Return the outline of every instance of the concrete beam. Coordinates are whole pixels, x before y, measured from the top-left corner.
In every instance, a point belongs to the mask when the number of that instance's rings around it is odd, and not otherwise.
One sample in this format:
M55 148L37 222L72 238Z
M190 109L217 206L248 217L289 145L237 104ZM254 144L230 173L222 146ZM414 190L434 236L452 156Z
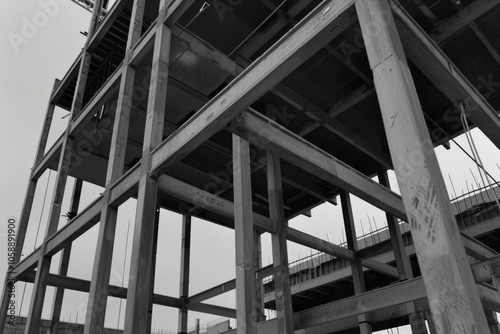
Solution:
M57 230L60 218L61 207L64 197L65 188L73 152L73 139L68 136L68 132L66 132L64 142L62 148L62 153L59 158L58 171L55 182L53 196L50 207L44 240L41 247L41 253L44 255L47 243L47 238L53 235ZM48 275L50 270L51 260L51 256L40 256L37 265L37 273L33 288L33 295L32 293L25 329L25 334L37 334L39 330L46 289Z
M187 301L187 305L189 306L217 296L219 295L235 289L236 285L236 281L233 279L226 282L220 284L211 288L196 294L189 297Z
M362 138L356 133L338 121L334 119L310 102L304 99L287 87L279 83L275 88L271 89L273 93L299 110L304 112L312 119L320 124L324 127L344 140L363 153L368 156L387 169L392 169L392 163L389 156Z
M280 159L270 152L266 152L267 168L266 172L267 176L268 195L269 203L269 213L275 227L275 231L271 236L274 273L274 278L275 300L277 316L277 328L279 333L290 334L294 334L293 321L292 298L290 289L289 268L287 245L287 234L288 222L285 215L283 200L281 169Z
M242 334L256 334L257 315L256 310L257 303L256 302L255 269L253 266L255 250L253 219L251 175L250 144L245 140L233 134L233 173L234 195L234 210L236 269L237 321L239 327L238 332Z
M401 197L388 189L323 151L271 120L253 111L249 110L228 127L231 131L250 140L255 145L264 146L277 154L282 158L336 186L353 194L387 212L403 220L407 220Z
M430 37L438 44L444 43L448 39L463 28L484 14L490 11L500 3L490 0L479 0L472 3L454 15L442 22L429 33Z
M500 126L500 117L498 113L466 78L460 71L439 48L432 40L415 22L403 8L402 6L391 0L391 7L396 16L395 19L407 56L443 93L459 109L462 102L467 104L466 116L500 149L500 131L497 130Z
M352 10L353 0L344 0L340 1L329 1L315 9L303 20L293 28L261 57L246 69L213 99L209 102L158 147L153 154L152 163L152 173L157 175L161 174L172 165L178 162L207 139L220 130L250 104L268 91L329 41L342 32L352 20Z
M150 301L151 283L151 278L153 271L153 250L152 246L155 241L155 221L156 213L159 209L158 202L158 182L150 177L151 153L153 148L160 144L163 134L164 121L165 117L169 58L170 54L171 32L169 28L163 24L165 16L164 8L159 8L160 14L155 25L156 33L152 60L151 79L148 98L142 154L134 233L130 269L129 290L127 296L127 302L125 324L125 334L139 333L144 330L144 325L149 322L148 306Z

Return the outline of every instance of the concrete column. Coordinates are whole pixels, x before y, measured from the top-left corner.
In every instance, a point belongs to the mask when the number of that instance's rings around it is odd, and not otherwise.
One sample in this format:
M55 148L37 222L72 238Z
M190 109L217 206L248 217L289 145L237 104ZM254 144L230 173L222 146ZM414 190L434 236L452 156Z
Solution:
M398 220L390 214L386 213L387 222L392 246L400 279L401 280L409 279L414 277L409 256L407 255L404 243L402 238L400 226ZM425 320L424 315L415 313L414 303L412 301L406 305L409 310L409 319L413 334L428 334L427 328L425 324ZM390 184L387 172L383 172L378 174L379 182L390 189Z
M51 261L51 256L44 256L46 242L47 238L53 235L57 230L60 218L62 201L63 201L67 178L73 153L73 139L66 134L59 162L55 185L54 192L49 213L47 226L43 243L41 247L41 255L38 264L33 289L33 293L31 298L25 330L25 334L38 334L44 301Z
M267 320L264 312L264 294L263 281L260 279L256 279L256 302L257 322L261 322ZM261 249L261 235L258 231L254 231L254 240L255 244L254 249L255 249L254 262L254 271L257 271L262 268Z
M400 226L397 219L391 215L386 213L387 223L389 231L392 246L394 254L396 260L396 264L401 281L402 280L413 278L413 274L411 265L409 257L406 252L403 240L402 238ZM388 176L387 171L383 173L379 173L378 178L381 185L385 186L390 189L390 185Z
M435 327L434 322L432 318L431 312L430 311L426 311L424 312L425 316L425 319L427 322L429 329L430 333L432 334L436 334L438 333Z
M179 309L178 320L178 330L179 334L187 334L188 326L188 312L187 308L185 304L189 295L190 262L191 228L191 215L187 213L183 216L182 238L181 251L181 258L180 281L179 296L183 304L180 306L183 306Z
M257 334L255 296L256 298L255 287L254 257L255 251L252 202L251 177L250 150L249 142L233 134L233 162L235 231L236 263L236 282L237 316L237 334Z
M155 218L154 229L153 243L152 256L152 260L150 278L150 289L149 293L147 321L146 333L151 333L152 325L153 305L154 287L156 267L157 250L158 238L159 227L160 209L161 208L157 207Z
M497 316L495 312L489 310L485 310L486 317L488 322L488 324L490 331L491 334L500 334L500 326L498 321Z
M168 67L170 50L171 32L167 26L163 24L166 10L162 6L159 12L163 13L157 20L154 46L152 58L151 81L149 91L142 156L136 214L129 283L124 334L131 334L143 333L147 325L148 317L147 313L152 271L152 246L154 242L154 220L157 208L158 186L157 181L150 177L151 153L163 140L164 122L166 102L168 75ZM163 2L159 5L163 6Z
M456 222L451 210L448 196L431 141L417 94L392 15L388 0L356 0L356 7L373 75L389 146L403 200L412 229L412 234L419 263L422 273L432 314L438 333L486 333L488 329L486 320Z
M57 334L59 328L60 316L62 308L62 304L64 295L64 288L56 288L52 309L51 323L51 327L49 331L50 334ZM76 179L74 183L73 192L72 198L70 206L70 216L67 218L70 219L78 213L83 182L84 181ZM63 249L62 254L60 259L59 268L58 272L60 276L67 276L72 244L70 243Z
M341 191L340 194L342 210L348 248L354 252L358 252L358 246L353 215L351 202L349 194L345 191ZM352 276L355 294L360 294L366 291L366 289L361 262L357 260L351 263ZM372 332L369 314L364 314L359 316L358 315L359 328L361 334L371 334Z
M423 313L421 312L414 312L410 314L409 315L409 319L412 332L412 334L428 334L427 328L425 324L425 317Z
M288 222L285 216L283 197L280 158L268 151L267 154L267 180L270 217L273 223L275 231L272 235L272 244L274 275L275 297L277 316L278 333L294 334L292 302L292 298L290 286L286 230L287 232Z
M102 330L104 325L108 294L108 288L111 271L112 258L116 228L118 208L110 205L109 187L123 175L133 98L135 71L128 63L132 53L127 52L124 61L125 67L120 82L110 148L106 180L106 188L103 194L103 207L101 212L98 236L94 261L85 322L84 334L90 334L97 329ZM144 0L135 0L132 12L127 44L127 50L130 50L140 37L140 29L144 14Z

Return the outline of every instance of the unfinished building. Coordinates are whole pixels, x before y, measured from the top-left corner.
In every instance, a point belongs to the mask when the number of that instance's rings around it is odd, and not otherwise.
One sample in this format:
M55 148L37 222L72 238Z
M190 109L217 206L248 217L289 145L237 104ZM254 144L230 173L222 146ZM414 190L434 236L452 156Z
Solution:
M17 230L16 280L35 282L24 333L38 334L47 285L57 286L51 330L57 332L63 288L89 292L84 334L103 332L107 297L126 298L125 334L150 333L152 304L164 305L179 309L178 333L186 333L188 311L197 311L237 318L237 333L368 333L408 322L414 333L427 333L426 319L432 333L500 333L495 313L500 311L498 241L500 224L495 220L490 231L490 247L461 232L433 149L464 132L461 120L479 129L500 149L500 96L495 78L500 78L500 2L492 0L397 1L393 0L303 0L297 1L251 0L118 0L106 11L106 1L95 0L86 45L64 78L55 82ZM232 284L218 286L196 295L189 294L190 233L192 216L235 229L236 277ZM348 264L349 278L343 284L342 294L331 288L327 302L306 302L292 296L287 240L316 249ZM180 296L153 294L155 250L159 208L180 212L184 216ZM341 203L348 245L347 249L289 227L287 221L337 197ZM109 287L109 282L118 207L131 197L137 199L128 289ZM39 248L19 262L38 178L47 169L58 171L44 241ZM352 216L351 193L387 213L389 239L381 248L394 254L391 259L380 257L380 247L359 248ZM100 229L90 283L66 277L72 242L97 223ZM68 129L50 149L45 147L55 105L71 112ZM67 176L79 180L72 195L71 222L58 228ZM273 266L261 268L258 257L258 239L263 232L272 235ZM86 208L77 208L83 181L98 185L105 191ZM203 301L234 288L237 296L236 309L226 309ZM408 257L399 221L407 222L418 265ZM9 299L5 284L0 309L0 328L5 325ZM62 251L60 274L48 275L52 256ZM387 170L396 172L401 195L390 189ZM263 307L276 309L276 319L263 318ZM219 170L228 176L213 182ZM262 290L273 293L266 301L262 296ZM262 280L272 274L272 282L264 285ZM376 273L367 281L366 271Z

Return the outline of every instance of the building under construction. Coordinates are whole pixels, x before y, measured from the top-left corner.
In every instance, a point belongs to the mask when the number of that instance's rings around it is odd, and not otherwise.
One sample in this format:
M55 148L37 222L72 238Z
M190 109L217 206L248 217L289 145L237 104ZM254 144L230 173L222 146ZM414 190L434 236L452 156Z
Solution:
M186 334L189 310L236 318L236 333L364 333L410 323L413 333L438 333L500 333L495 313L500 311L499 275L500 205L494 187L484 192L481 203L456 205L451 202L433 149L476 126L500 149L500 28L500 2L496 0L251 0L118 0L108 9L106 0L80 1L93 10L86 45L65 76L54 84L17 231L15 279L34 283L24 333L38 334L47 285L57 287L51 322L51 333L58 333L63 289L73 289L89 293L84 333L103 333L107 297L126 298L125 334L150 333L153 303L179 309L178 332ZM235 230L236 279L195 295L189 293L190 241L192 216ZM183 214L180 291L178 297L153 294L159 209L166 209ZM131 197L137 199L129 280L127 289L109 285L118 208ZM324 240L288 226L288 221L323 203L338 201L342 205L347 247ZM43 245L20 261L38 179L48 168L57 171ZM387 235L371 245L356 238L351 194L387 213ZM97 223L99 228L91 281L84 281L66 276L72 243ZM323 252L306 267L289 266L286 240ZM52 147L45 147L55 106L70 111L68 128ZM67 178L76 178L68 224L58 227ZM79 208L80 192L84 181L104 187L104 192L86 208ZM259 239L264 233L272 235L272 266L262 267L259 258ZM213 305L204 301L234 288L236 292L236 310ZM4 328L8 315L10 279L5 281L0 310L0 328ZM52 256L62 251L59 274L49 274ZM390 188L388 170L395 171L401 196ZM265 318L264 309L276 309L276 318Z

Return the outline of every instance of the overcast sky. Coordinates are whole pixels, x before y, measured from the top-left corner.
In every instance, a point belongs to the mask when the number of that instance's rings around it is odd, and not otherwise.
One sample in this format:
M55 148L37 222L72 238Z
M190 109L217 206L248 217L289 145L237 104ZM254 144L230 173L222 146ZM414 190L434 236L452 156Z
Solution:
M86 38L79 32L87 30L90 16L88 12L68 0L36 1L2 0L0 4L0 62L1 146L3 159L0 176L2 195L0 206L2 249L5 249L5 231L8 217L19 217L49 96L55 78L62 78L82 48ZM234 278L234 236L232 231L198 220L193 221L191 293L195 293ZM178 297L181 216L162 211L161 220L156 292ZM122 285L123 278L126 286L135 208L135 202L131 199L120 210L111 284ZM340 208L332 205L325 205L313 211L313 218L299 217L290 223L294 227L336 243L344 239ZM53 188L54 172L46 172L39 181L24 252L26 256L37 246L41 244ZM470 170L477 176L478 172L474 164L452 144L453 150L437 149L445 180L449 187L449 174L458 193L467 188L465 182L474 183ZM97 231L95 227L74 243L68 275L90 280ZM473 134L486 167L496 179L500 179L500 152L476 129ZM86 294L66 292L62 320L84 322ZM384 214L365 203L355 199L355 216L358 232L363 228L366 233L369 229L368 217L380 227L385 225ZM155 307L153 328L177 329L176 310L160 307ZM111 298L108 307L106 325L116 328L120 316L120 329L123 325L125 301L120 314L118 300ZM57 109L54 116L54 120L48 148L62 132L67 124L67 119L61 119L67 112ZM103 189L85 184L81 208L90 203ZM311 249L291 245L289 251L290 262L311 254ZM229 293L210 302L234 308L234 293ZM23 316L27 312L31 291L29 283L23 301L19 297L17 305ZM263 240L263 265L270 264L270 239L267 235ZM47 302L44 308L44 317L49 317L53 290L48 288ZM201 317L203 323L216 318L190 312L190 325L194 324L194 318ZM67 212L69 196L73 182L70 178L62 213ZM126 240L129 221L131 225L128 250L125 256ZM1 273L5 272L6 256L0 255ZM59 259L56 255L51 271L55 273ZM24 284L17 284L18 296L24 290ZM459 142L467 148L465 139L460 137ZM41 5L50 2L56 4L49 7Z

